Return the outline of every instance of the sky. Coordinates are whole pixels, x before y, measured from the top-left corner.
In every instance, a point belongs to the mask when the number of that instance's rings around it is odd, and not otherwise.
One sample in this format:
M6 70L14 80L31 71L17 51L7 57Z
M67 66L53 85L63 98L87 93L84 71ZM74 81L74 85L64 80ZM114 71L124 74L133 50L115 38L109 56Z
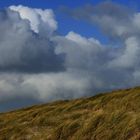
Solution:
M140 52L140 43L139 39L140 35L140 2L136 0L74 0L76 1L57 0L1 0L0 3L0 105L0 111L6 111L40 103L50 102L56 100L60 100L91 96L104 92L118 89L127 88L140 85L140 62L139 58Z
M92 25L88 23L83 21L81 22L80 20L79 22L75 20L69 16L69 17L64 13L60 10L62 6L73 8L79 7L87 4L91 4L95 5L99 3L107 1L112 1L110 0L75 0L74 2L71 0L34 0L36 1L30 0L1 0L0 3L0 8L9 7L7 6L14 5L22 5L31 7L36 8L48 9L49 8L53 9L57 20L59 25L58 30L59 33L65 35L69 30L73 30L87 37L89 37L93 36L99 38L103 43L107 43L108 41L108 37L107 39L95 25L95 27L91 26ZM137 10L140 6L140 2L137 0L112 0L113 2L128 6L131 8L137 8ZM79 23L80 21L80 25Z

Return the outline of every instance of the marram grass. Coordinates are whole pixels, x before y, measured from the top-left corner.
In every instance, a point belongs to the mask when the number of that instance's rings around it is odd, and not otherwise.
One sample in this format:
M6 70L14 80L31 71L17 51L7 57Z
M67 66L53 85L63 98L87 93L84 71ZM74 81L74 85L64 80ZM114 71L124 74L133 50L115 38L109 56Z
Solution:
M140 87L136 87L131 89L115 91L107 94L102 94L92 97L88 98L84 98L68 101L59 101L51 103L40 105L33 106L31 107L5 113L0 113L0 140L140 140Z

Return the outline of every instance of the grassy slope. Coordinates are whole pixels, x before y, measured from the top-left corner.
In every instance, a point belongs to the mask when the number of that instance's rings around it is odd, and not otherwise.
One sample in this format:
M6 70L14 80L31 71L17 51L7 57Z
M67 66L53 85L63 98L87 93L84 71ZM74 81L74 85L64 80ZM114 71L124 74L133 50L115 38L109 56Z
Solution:
M60 101L42 105L39 105L7 113L0 113L0 140L61 140L140 140L140 89L138 86L137 88L115 91L111 93L95 96L90 98L73 100L71 101Z

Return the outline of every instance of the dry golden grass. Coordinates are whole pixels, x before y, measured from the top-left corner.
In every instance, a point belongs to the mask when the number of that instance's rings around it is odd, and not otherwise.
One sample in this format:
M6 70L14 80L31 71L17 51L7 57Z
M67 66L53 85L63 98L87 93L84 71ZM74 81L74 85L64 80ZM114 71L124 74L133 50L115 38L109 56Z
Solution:
M69 101L59 101L42 105L38 105L27 108L14 111L6 113L0 113L0 140L140 140L140 87L136 87L131 89L115 91L107 94L101 94L93 97L73 100Z

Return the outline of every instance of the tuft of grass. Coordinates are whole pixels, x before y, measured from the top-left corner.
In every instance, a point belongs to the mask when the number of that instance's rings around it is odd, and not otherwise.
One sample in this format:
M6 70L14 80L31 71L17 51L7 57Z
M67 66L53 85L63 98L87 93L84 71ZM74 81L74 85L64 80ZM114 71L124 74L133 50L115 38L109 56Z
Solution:
M139 140L140 138L140 87L135 87L137 88L132 88L124 90L113 91L106 94L102 94L91 97L72 100L58 101L41 105L37 105L30 107L5 113L0 113L0 140Z

